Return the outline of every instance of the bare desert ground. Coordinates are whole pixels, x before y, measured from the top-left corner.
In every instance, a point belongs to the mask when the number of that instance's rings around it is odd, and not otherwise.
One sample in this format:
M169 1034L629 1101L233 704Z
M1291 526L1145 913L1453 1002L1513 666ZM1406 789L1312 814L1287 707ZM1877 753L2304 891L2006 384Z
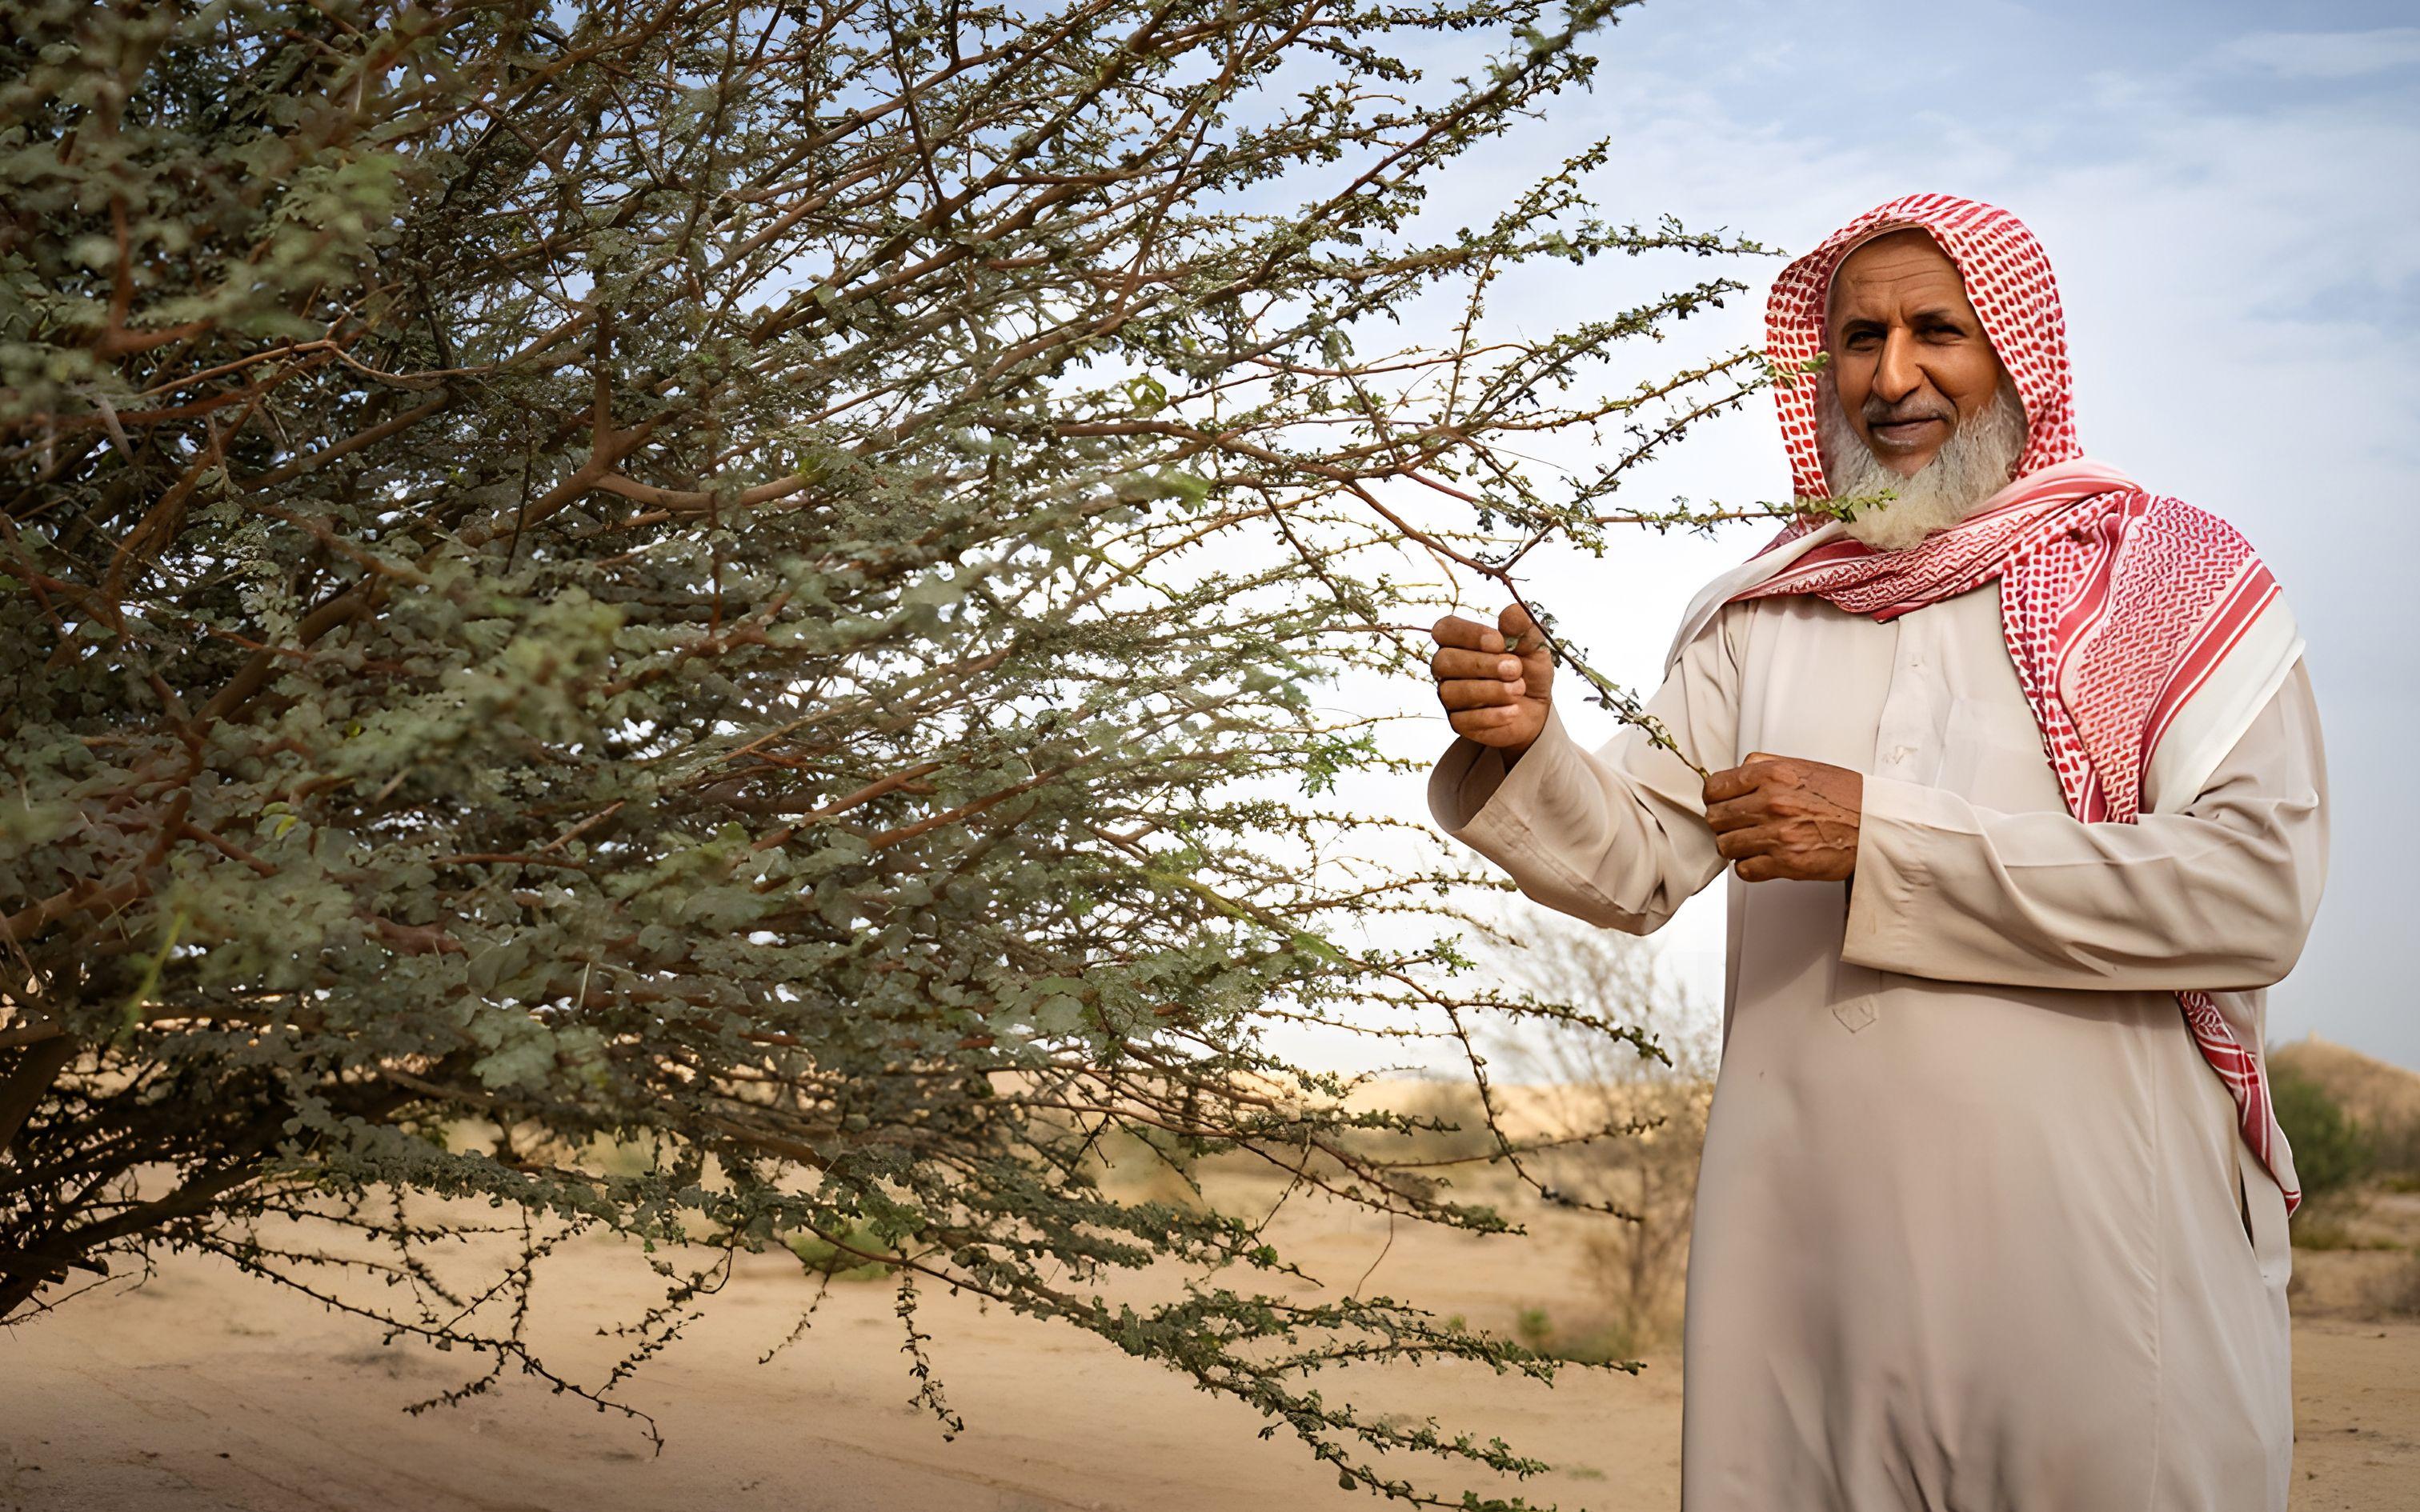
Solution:
M380 1341L375 1327L242 1277L219 1261L173 1257L143 1286L112 1284L0 1336L0 1505L19 1512L692 1512L699 1507L890 1512L1238 1512L1372 1505L1305 1454L1284 1428L1264 1442L1258 1415L1097 1340L959 1298L924 1293L920 1326L962 1431L953 1442L914 1408L893 1287L880 1281L836 1284L799 1344L761 1365L758 1357L789 1333L809 1288L785 1256L747 1257L702 1319L621 1394L658 1420L667 1443L659 1456L638 1427L517 1377L462 1405L408 1416L403 1406L480 1372L464 1355ZM2420 1320L2384 1304L2419 1261L2420 1194L2377 1192L2348 1210L2342 1248L2296 1256L2297 1508L2405 1512L2420 1504ZM1597 1512L1671 1507L1677 1503L1680 1395L1678 1352L1668 1344L1644 1350L1641 1374L1572 1366L1550 1387L1455 1365L1343 1373L1326 1385L1366 1407L1493 1435L1558 1467L1523 1484L1437 1463L1391 1464L1438 1493L1471 1489ZM1404 1227L1297 1195L1278 1212L1271 1237L1335 1291L1386 1292L1507 1334L1525 1311L1560 1335L1585 1332L1598 1305L1583 1240L1593 1218L1537 1213L1529 1235L1489 1238ZM658 1294L656 1279L627 1248L578 1241L540 1273L538 1339L551 1356L594 1379L616 1350L597 1329L630 1319ZM1210 1190L1238 1212L1274 1200L1275 1183L1227 1171Z

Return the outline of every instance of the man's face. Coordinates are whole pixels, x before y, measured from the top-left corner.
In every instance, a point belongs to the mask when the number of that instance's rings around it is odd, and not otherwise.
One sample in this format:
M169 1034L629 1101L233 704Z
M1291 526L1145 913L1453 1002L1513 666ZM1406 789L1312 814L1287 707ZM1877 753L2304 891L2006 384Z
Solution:
M1855 249L1840 265L1832 283L1825 343L1837 392L1851 426L1886 468L1911 477L1928 464L1955 430L1991 403L2003 370L1967 298L1955 266L1925 231L1911 229L1883 235Z

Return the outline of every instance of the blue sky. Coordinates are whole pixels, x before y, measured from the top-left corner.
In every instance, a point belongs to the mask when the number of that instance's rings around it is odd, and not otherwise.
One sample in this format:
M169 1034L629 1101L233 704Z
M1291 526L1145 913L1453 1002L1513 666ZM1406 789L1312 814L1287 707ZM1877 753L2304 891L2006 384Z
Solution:
M2078 422L2086 452L2236 523L2277 573L2304 628L2328 739L2335 842L2328 893L2303 963L2271 993L2272 1039L2311 1032L2420 1068L2420 995L2398 946L2413 934L2406 880L2420 638L2398 611L2420 594L2401 579L2402 531L2420 504L2420 31L2410 6L1680 4L1635 8L1596 42L1598 79L1466 160L1433 196L1426 230L1473 224L1552 162L1608 135L1617 150L1590 188L1609 220L1673 213L1698 228L1722 226L1796 254L1856 213L1903 193L1936 190L1993 201L2019 213L2045 243L2062 285L2078 378ZM1613 676L1652 688L1671 625L1695 586L1761 542L1761 524L1707 541L1646 539L1600 560L1569 550L1539 565L1529 584ZM1689 438L1637 490L1643 503L1669 498L1776 499L1787 486L1768 405ZM1490 319L1536 337L1652 285L1703 275L1707 264L1677 261L1658 268L1543 265L1497 286ZM1697 980L1719 991L1720 885L1691 903L1664 934ZM1689 334L1706 349L1754 339L1776 258L1738 266L1755 292ZM1361 803L1425 825L1419 785L1399 778ZM1429 756L1449 737L1429 701L1430 724L1388 746ZM1590 746L1613 733L1609 716L1581 707L1568 717ZM1481 593L1460 607L1492 613L1497 602ZM1686 344L1652 359L1677 367Z

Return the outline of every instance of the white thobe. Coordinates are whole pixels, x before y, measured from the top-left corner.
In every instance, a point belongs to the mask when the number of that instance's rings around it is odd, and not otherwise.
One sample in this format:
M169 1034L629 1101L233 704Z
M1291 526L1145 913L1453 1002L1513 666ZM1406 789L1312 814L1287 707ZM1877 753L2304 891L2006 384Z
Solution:
M1721 771L1757 749L1867 773L1854 880L1730 882L1722 1057L1706 1134L1687 1276L1682 1503L1688 1512L1874 1512L1900 1507L1986 1512L2284 1512L2292 1444L2286 1284L2291 1264L2283 1196L2238 1134L2235 1105L2184 1024L2173 989L2207 989L2246 1043L2263 1044L2265 992L2298 958L2320 893L2327 851L2323 748L2307 672L2301 661L2190 803L2147 792L2139 824L2083 824L2070 816L2002 638L1996 582L1879 624L1804 594L1730 604L1692 640L1647 707L1699 766ZM1502 867L1531 899L1592 923L1645 934L1721 871L1696 772L1631 726L1591 753L1555 717L1508 774L1499 753L1458 737L1431 773L1429 802L1441 827Z

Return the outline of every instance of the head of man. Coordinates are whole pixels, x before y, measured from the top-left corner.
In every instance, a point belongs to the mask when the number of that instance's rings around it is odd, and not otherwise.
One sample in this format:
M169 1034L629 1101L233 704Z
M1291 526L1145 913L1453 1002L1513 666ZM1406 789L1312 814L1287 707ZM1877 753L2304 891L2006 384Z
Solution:
M1818 440L1829 492L1839 499L1893 490L1897 497L1845 522L1847 533L1881 549L1900 549L1962 518L2007 483L2026 441L2024 406L1968 299L1958 269L1927 231L1911 227L1876 236L1843 258L1831 282L1824 325L1825 365L1817 400Z

